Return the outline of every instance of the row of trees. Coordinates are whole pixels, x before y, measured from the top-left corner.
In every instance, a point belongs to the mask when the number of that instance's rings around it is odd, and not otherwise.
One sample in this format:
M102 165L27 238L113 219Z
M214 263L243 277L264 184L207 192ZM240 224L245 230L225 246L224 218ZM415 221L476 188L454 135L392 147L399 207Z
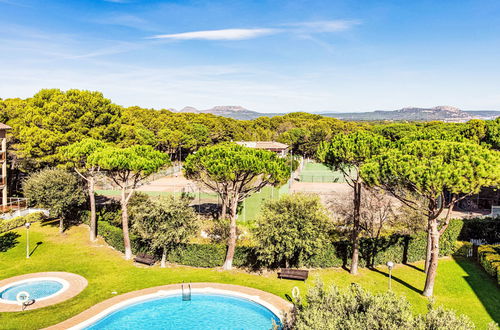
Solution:
M124 108L113 103L98 92L75 90L62 91L55 89L43 90L28 99L12 99L0 100L0 121L13 127L9 142L9 150L13 151L10 156L13 169L28 172L48 166L56 166L62 161L61 148L86 138L92 138L124 147L135 145L147 145L169 154L172 160L182 158L204 146L236 140L274 140L289 144L292 148L294 154L313 158L320 143L329 140L340 133L346 133L360 130L371 131L394 142L428 138L472 142L491 145L495 148L500 148L500 119L493 121L473 120L465 124L457 124L436 122L387 124L381 123L354 123L306 113L294 113L270 118L264 117L249 121L240 121L208 114L174 113L168 110L145 109L138 107Z

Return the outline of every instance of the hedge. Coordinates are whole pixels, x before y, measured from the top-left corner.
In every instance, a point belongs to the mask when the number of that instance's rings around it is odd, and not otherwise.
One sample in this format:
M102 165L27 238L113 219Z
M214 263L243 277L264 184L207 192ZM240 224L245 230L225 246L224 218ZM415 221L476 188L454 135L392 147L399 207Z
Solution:
M459 236L459 240L464 241L470 241L470 239L482 239L491 244L500 242L500 218L481 218L465 219L461 220L464 224Z
M496 277L499 285L500 285L500 245L482 245L478 247L478 257L480 263L487 273L494 277Z
M427 233L419 233L411 236L395 235L382 237L377 240L365 238L360 241L360 265L365 267L384 264L389 260L398 263L416 262L425 258ZM226 245L204 244L184 244L169 252L167 258L169 262L198 267L217 267L223 264L226 253ZM346 241L335 242L323 249L317 254L307 260L301 260L297 266L310 268L339 267L348 265L350 261L350 243ZM454 254L461 255L466 255L464 244L457 244L457 239L462 229L464 222L460 220L453 220L441 238L440 243L440 255L445 256ZM98 230L100 235L112 246L117 250L124 251L122 230L105 221L100 221ZM255 247L237 246L233 263L236 267L243 267L260 268ZM147 250L145 242L140 241L138 237L131 235L132 249L134 253ZM159 251L148 251L152 254Z
M24 225L25 223L30 222L36 222L41 220L45 218L43 212L36 212L24 216L20 216L12 219L6 220L1 220L0 218L0 233L6 232L15 229Z

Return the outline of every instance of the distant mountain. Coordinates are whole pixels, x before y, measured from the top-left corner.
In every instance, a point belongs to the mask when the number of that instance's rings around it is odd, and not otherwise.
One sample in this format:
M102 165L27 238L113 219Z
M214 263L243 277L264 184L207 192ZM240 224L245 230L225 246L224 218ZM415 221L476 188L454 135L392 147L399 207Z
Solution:
M474 118L479 119L493 119L500 116L500 111L486 110L468 111L464 111L452 106L438 106L431 108L408 107L392 111L378 110L371 112L332 113L328 112L316 113L323 116L352 121L379 121L383 120L392 121L431 121L435 120L451 122L464 122ZM240 106L217 106L206 110L199 110L193 107L185 107L178 112L205 113L209 113L220 116L241 120L250 120L265 116L271 117L285 114L283 113L262 113L250 110Z
M209 109L203 110L199 110L193 107L188 106L183 108L178 112L203 113L208 113L216 115L235 119L240 120L250 120L265 116L271 116L282 115L284 114L272 113L274 114L264 113L260 113L255 111L249 110L241 106L215 106Z

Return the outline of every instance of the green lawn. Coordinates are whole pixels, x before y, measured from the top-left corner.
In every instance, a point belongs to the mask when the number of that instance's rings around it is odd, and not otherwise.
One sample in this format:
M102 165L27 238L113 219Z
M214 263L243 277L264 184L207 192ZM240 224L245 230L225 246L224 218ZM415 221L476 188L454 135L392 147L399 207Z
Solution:
M164 269L157 267L148 268L134 266L132 262L123 260L119 253L111 249L101 242L97 244L89 244L88 239L88 229L83 226L71 228L63 235L59 235L56 227L34 224L30 230L30 238L34 248L36 242L41 242L29 260L25 258L25 229L0 235L0 279L27 273L46 271L64 271L71 272L84 276L89 282L89 286L78 296L66 302L39 310L11 313L0 313L0 329L35 329L55 324L72 316L103 300L113 296L111 292L116 291L122 293L143 288L174 283L207 281L245 285L267 291L283 297L291 292L292 286L298 286L304 293L305 287L312 284L317 274L328 282L344 287L355 281L371 291L381 291L387 288L387 274L383 267L376 271L363 269L355 278L342 269L333 269L313 271L310 279L306 283L276 279L276 274L258 275L248 274L241 271L222 271L218 269L200 269L177 266ZM436 302L470 316L480 328L485 328L487 323L493 320L500 321L500 290L492 279L487 276L478 266L467 260L442 259L440 263L436 287ZM423 287L424 275L419 268L423 265L419 263L409 266L397 266L393 272L393 291L405 295L412 303L416 312L425 311L427 300L417 292Z

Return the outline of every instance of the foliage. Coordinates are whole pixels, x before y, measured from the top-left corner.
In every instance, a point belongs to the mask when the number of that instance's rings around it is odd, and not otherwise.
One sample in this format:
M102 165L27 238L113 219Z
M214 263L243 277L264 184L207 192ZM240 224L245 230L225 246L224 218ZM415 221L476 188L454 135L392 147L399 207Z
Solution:
M133 225L134 230L145 240L149 241L151 250L162 249L162 266L165 266L165 262L166 254L177 246L187 242L191 236L195 234L198 228L198 218L195 212L189 205L191 201L188 197L177 198L173 196L165 196L167 197L156 199L150 199L148 204L145 203L131 208L131 215L134 220Z
M231 269L234 255L237 237L236 219L238 206L244 199L268 185L277 185L285 182L289 174L289 168L286 160L269 151L254 149L231 143L225 143L214 146L201 148L198 152L189 156L184 165L184 171L187 178L198 181L217 193L222 199L222 217L226 217L226 212L229 211L229 234L227 254L224 269Z
M492 276L497 278L499 284L500 286L500 245L482 245L478 247L478 256L480 264L482 265L486 272Z
M15 229L19 227L24 226L25 223L31 223L43 220L45 217L43 213L44 212L36 212L23 216L21 216L17 217L7 220L0 219L0 233L6 232Z
M364 290L358 284L352 284L347 290L340 290L334 285L326 289L321 281L317 280L316 284L309 289L304 302L300 299L294 302L295 307L292 312L287 318L284 329L383 329L387 330L396 329L474 329L473 323L465 316L458 316L453 312L439 308L435 309L431 307L427 315L415 317L412 312L410 304L406 298L398 296L392 292L380 293L373 294Z
M125 251L125 259L131 259L132 253L129 232L128 204L135 190L140 182L147 177L169 163L168 157L165 153L155 150L150 146L134 145L126 148L122 148L111 146L93 152L87 159L88 163L92 166L96 166L103 170L107 176L111 178L114 182L121 190L121 210L123 235Z
M301 259L305 260L316 254L329 244L329 233L332 229L332 224L318 196L299 194L285 196L276 201L270 201L265 204L258 220L254 235L257 241L257 253L263 264L268 266L297 267Z
M39 92L24 102L20 103L10 109L7 123L13 127L13 133L16 138L16 153L18 157L29 163L28 168L33 167L37 168L56 165L60 160L59 148L88 137L99 139L112 142L116 140L121 123L120 119L121 113L120 107L113 104L100 93L87 91L71 90L64 92L57 89L46 89Z
M486 218L473 218L471 219L464 219L464 225L461 231L459 236L459 240L465 241L469 241L472 239L481 239L491 244L493 243L500 242L500 219Z
M112 225L106 221L99 221L99 235L111 246L122 253L125 252L124 242L123 235L123 231L122 229ZM138 237L132 234L130 237L131 241L132 251L135 253L143 249L143 248Z
M495 187L500 185L500 153L480 146L473 143L467 143L432 140L422 140L403 145L396 149L391 149L386 151L361 167L361 175L368 184L381 187L388 191L408 206L420 211L428 217L428 247L426 267L427 277L423 295L432 296L434 281L437 270L440 236L445 232L448 225L450 213L456 202L470 195L478 193L482 188L491 186ZM416 195L418 200L424 201L423 205L406 197L408 191ZM445 219L438 218L445 208L449 208ZM444 199L446 191L452 195L449 200Z
M77 214L86 200L85 195L77 178L73 174L61 169L44 169L29 176L23 184L23 192L29 203L32 206L49 209L50 215L60 219L60 231L64 231L64 221Z

